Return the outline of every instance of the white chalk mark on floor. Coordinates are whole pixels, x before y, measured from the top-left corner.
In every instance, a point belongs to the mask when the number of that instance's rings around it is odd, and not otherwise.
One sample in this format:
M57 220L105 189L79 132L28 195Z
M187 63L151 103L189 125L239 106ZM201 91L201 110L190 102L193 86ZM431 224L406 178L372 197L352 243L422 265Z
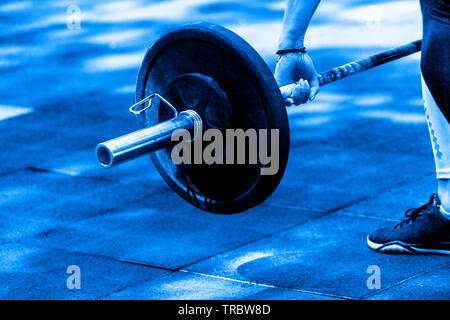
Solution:
M28 108L22 107L3 105L0 105L0 121L14 117L22 115L29 113L30 113L34 110L32 108Z

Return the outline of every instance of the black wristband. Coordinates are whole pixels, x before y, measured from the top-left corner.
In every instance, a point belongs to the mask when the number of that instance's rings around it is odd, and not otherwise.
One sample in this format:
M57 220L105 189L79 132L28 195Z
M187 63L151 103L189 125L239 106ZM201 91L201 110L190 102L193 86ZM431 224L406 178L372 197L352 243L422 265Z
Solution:
M306 49L307 48L303 47L299 49L291 49L279 50L275 53L278 55L282 55L290 53L296 53L300 52L302 53L306 53Z

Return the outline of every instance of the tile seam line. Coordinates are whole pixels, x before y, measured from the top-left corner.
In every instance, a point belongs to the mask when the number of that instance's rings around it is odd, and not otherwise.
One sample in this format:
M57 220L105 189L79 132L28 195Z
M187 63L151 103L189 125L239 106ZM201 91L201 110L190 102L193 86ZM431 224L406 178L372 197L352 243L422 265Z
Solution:
M98 299L102 299L112 295L116 293L121 292L134 287L145 283L149 283L156 280L159 280L170 277L172 275L178 273L184 273L191 274L204 277L213 278L226 281L235 282L261 287L286 290L303 293L310 294L316 296L322 296L344 300L358 300L354 298L342 296L324 293L305 290L293 288L272 285L250 281L236 279L225 277L212 275L184 270L181 269L173 273L164 275L155 279L149 279L141 281L133 285L127 286L126 288L122 288L110 293L98 297ZM243 300L242 298L238 300Z
M366 215L362 214L357 214L343 210L339 212L336 212L336 214L344 215L352 217L366 218L369 219L384 221L396 223L397 223L403 220L399 219L392 219L383 217L371 216Z
M222 251L191 263L180 267L178 270L185 269L189 267L199 263L220 255L246 246L260 241L271 237L275 235L275 233L270 233L256 239L250 240L227 250ZM360 202L358 201L354 201L323 213L306 221L303 221L290 226L288 226L277 231L276 232L277 234L282 233L297 227L319 219L335 212L341 210L346 207ZM282 235L278 235L279 237L283 237ZM363 199L359 201L366 201Z
M178 269L171 268L162 266L136 262L132 261L125 260L99 254L85 252L77 250L70 250L65 248L61 248L49 246L46 246L38 244L32 244L18 240L19 241L7 241L2 243L2 245L15 244L23 245L25 246L44 249L49 249L61 251L65 252L65 253L78 255L85 256L113 261L121 263L128 264L145 267L155 269L167 271L172 273L178 271Z
M377 295L381 293L389 290L394 287L398 286L409 281L430 273L444 268L449 265L450 265L450 262L445 262L447 263L440 264L429 270L425 270L423 271L406 278L387 287L376 291L376 292L371 293L361 296L360 299L361 300L376 296Z
M416 180L412 179L407 179L401 182L399 182L384 190L374 196L368 196L359 198L361 199L356 199L354 204L357 204L361 202L379 197L387 193L393 188L401 187L406 185ZM270 206L281 208L287 208L295 210L310 210L316 212L322 213L326 213L329 211L323 210L310 208L306 207L302 207L294 205L286 205L274 202L267 201L269 202L263 204ZM435 172L431 172L423 176L425 177L435 176ZM357 213L353 212L350 210L344 210L345 212L356 215ZM338 209L340 210L344 209L352 205L348 206L344 204L342 208Z
M166 278L170 277L173 273L168 273L170 274L164 274L159 277L157 277L153 279L144 279L135 283L134 283L122 288L120 288L109 293L104 294L99 296L97 296L96 300L102 300L112 295L132 288L152 281L165 279Z
M151 279L143 279L130 284L122 288L117 289L110 293L95 297L96 300L102 299L102 297L106 297L116 292L119 292L138 285L142 283L165 278L176 272L176 270L164 267L154 265L138 263L133 262L114 258L102 255L89 253L78 251L74 251L68 250L64 248L58 248L48 247L36 244L31 244L18 241L10 241L2 243L2 245L13 244L18 244L36 248L49 249L57 250L65 252L65 253L78 255L107 260L125 264L135 265L153 269L166 271L170 273L164 273Z
M329 297L333 298L337 298L347 300L358 300L355 298L349 297L331 294L315 291L311 291L302 289L287 287L268 284L265 283L246 280L236 279L228 277L221 276L191 271L182 269L178 271L180 272L187 273L207 277L224 280L241 283L254 285L259 286L276 289L280 289L298 292L309 294Z
M62 176L69 177L84 179L95 181L103 182L116 183L125 186L129 185L133 185L136 183L128 182L124 182L119 180L100 177L96 177L85 175L72 175L59 170L49 169L42 168L34 166L27 166L27 167L16 170L16 172L23 171L29 171L37 173L48 174L48 173ZM143 186L152 188L159 193L166 191L172 192L172 190L167 186L163 184L160 186L156 186L152 184L144 182L140 184ZM136 202L140 202L146 199L144 198L134 201ZM2 174L0 174L0 177L2 177ZM8 173L4 174L7 175Z
M306 221L301 222L287 227L279 230L278 229L277 233L282 233L292 229L306 224L317 220L346 208L365 201L370 199L373 197L367 196L350 202L333 209L326 211L323 213ZM185 269L214 257L219 256L227 252L230 252L235 250L246 246L274 236L275 233L271 233L261 237L257 239L251 240L244 243L236 246L228 250L223 251L210 256L204 258L179 268L177 269L180 270ZM400 183L395 186L402 185L408 183L406 182ZM283 235L278 235L279 237L283 237Z
M128 202L116 207L104 210L102 210L95 214L91 216L79 219L80 220L71 221L74 222L79 223L83 222L99 217L110 214L116 210L119 210L135 203L143 201L147 198L141 198L134 201ZM67 227L61 223L60 225L49 228L34 235L27 236L22 239L31 239L37 237L38 237L43 234L50 233L61 228L63 229ZM8 239L2 238L0 238L0 241L8 241Z
M352 201L339 207L324 212L318 216L306 221L289 226L278 231L280 233L305 224L311 221L314 221L328 215L369 199L374 198L369 196L370 197L363 197L354 201ZM161 267L159 269L167 270L173 272L179 271L183 269L209 259L227 252L232 251L245 246L273 236L275 233L271 233L257 239L251 240L245 243L224 251L215 254L187 265L174 269L172 269ZM144 264L125 261L99 255L95 255L78 251L71 251L59 248L58 249L73 253L83 254L106 259L113 260L118 262L135 264L155 268L159 267ZM395 286L428 272L423 272L406 279L405 279L382 290L375 293L362 296L361 299L375 295ZM71 176L60 172L55 172L46 169L42 169L44 174L45 172ZM399 186L407 184L410 180L409 178L407 181L396 184L395 186ZM445 266L445 264L428 271L431 272ZM113 209L117 209L135 202L134 202L115 208ZM93 178L91 177L77 176L83 178ZM109 212L111 210L105 210L107 211L101 213L101 214ZM142 201L146 198L138 200L138 202ZM49 247L40 246L44 249ZM89 217L90 218L79 220L82 221L93 217ZM17 243L26 244L19 241ZM118 183L123 183L117 180ZM56 229L54 228L50 230ZM117 181L110 181L115 182Z

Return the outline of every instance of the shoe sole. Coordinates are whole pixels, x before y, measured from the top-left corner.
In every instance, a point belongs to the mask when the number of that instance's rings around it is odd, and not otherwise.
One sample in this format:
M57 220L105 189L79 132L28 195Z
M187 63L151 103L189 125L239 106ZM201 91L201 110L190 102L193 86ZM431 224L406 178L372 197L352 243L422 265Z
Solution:
M449 249L440 249L424 248L419 245L405 243L401 241L392 241L387 243L381 244L376 243L372 241L367 236L367 243L370 248L378 252L385 253L392 253L415 254L433 254L450 255L450 244L446 243L449 247Z

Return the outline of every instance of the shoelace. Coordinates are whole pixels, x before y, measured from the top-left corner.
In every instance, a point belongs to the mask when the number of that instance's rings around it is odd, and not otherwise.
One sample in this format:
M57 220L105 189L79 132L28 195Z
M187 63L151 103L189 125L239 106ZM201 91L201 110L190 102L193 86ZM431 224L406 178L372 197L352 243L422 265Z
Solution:
M429 202L417 208L410 209L405 212L406 219L396 225L394 228L400 227L409 224L409 223L414 221L419 217L423 216L424 214L429 213L432 211L430 207L438 207L440 204L439 198L438 198L437 194L432 194L430 198Z

